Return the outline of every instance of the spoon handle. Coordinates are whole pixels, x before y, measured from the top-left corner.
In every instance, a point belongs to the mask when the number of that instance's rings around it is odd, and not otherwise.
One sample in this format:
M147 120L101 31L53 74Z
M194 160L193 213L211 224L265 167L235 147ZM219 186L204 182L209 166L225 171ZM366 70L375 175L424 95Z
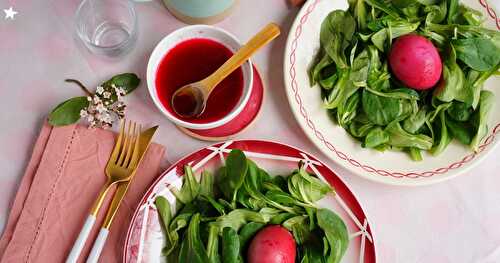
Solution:
M256 51L268 43L275 38L280 34L280 29L275 23L270 23L255 35L228 60L216 71L211 75L202 81L204 87L206 87L208 95L218 84L235 70L248 60Z

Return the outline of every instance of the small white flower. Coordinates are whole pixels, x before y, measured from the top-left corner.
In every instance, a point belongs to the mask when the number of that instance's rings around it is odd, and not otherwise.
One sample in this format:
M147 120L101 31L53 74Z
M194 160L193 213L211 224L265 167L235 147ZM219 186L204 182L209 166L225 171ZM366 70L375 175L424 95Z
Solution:
M93 98L93 102L96 104L100 103L101 101L101 100L98 96L94 96Z
M112 120L111 115L106 113L106 115L105 113L101 120L106 123L107 123L111 124L112 122Z
M101 86L98 86L96 89L96 93L101 95L102 93L103 95L104 90L105 89Z
M108 110L107 109L102 103L98 103L100 104L97 104L96 108L97 112L102 113Z
M92 97L91 96L87 96L87 99L89 102L92 101Z
M126 94L125 90L121 87L119 88L118 89L118 90L121 96L122 94L122 96L126 95Z
M95 118L94 115L88 115L87 117L87 121L91 123L94 122Z
M109 101L108 101L106 101L104 102L107 107L110 103Z
M88 114L87 110L83 110L83 108L80 112L80 116L84 118L84 117L88 116Z
M111 96L111 92L107 91L106 90L103 94L103 96L105 99L109 99Z

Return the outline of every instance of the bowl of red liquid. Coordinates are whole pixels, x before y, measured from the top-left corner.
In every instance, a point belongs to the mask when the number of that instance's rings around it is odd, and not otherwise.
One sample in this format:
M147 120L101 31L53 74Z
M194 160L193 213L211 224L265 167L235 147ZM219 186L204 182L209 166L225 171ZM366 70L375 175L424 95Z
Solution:
M147 80L149 93L155 104L166 117L177 125L187 128L200 130L214 128L224 125L239 115L248 102L252 91L253 81L253 69L250 59L220 83L213 91L207 101L205 110L200 116L189 118L182 117L175 112L172 105L172 96L176 90L186 85L203 79L213 73L237 51L242 45L236 37L224 30L213 26L203 25L193 25L176 30L161 40L155 48L150 57L147 68ZM184 105L179 105L176 99L176 109L189 106L189 100Z

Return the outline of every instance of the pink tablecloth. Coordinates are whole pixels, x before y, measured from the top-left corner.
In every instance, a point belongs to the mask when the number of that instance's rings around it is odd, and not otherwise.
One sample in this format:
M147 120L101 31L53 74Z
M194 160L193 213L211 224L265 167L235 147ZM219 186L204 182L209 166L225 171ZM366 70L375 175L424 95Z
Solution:
M349 173L319 153L300 130L288 106L283 85L282 58L287 32L297 11L288 9L287 0L242 0L233 15L218 25L236 34L238 38L245 40L270 20L281 24L284 33L278 40L258 53L254 59L262 74L266 85L266 94L260 119L245 133L237 137L277 140L300 147L328 162L351 187L364 207L373 228L379 262L500 262L500 190L500 165L498 148L475 169L451 181L432 186L413 188L390 187L370 182ZM184 25L173 18L159 1L136 4L139 24L139 40L133 51L118 61L93 57L75 41L73 15L79 0L54 0L42 1L0 0L0 9L8 9L11 5L18 13L13 20L5 20L0 15L0 159L0 230L4 224L43 117L55 104L68 97L80 94L79 89L62 81L67 77L77 78L89 85L95 85L115 73L136 72L144 78L148 56L158 41L168 33ZM163 117L154 106L143 83L135 93L127 98L130 105L129 117L148 123L161 125L156 141L167 146L169 162L173 162L200 147L208 144L185 136ZM500 1L490 0L494 4Z

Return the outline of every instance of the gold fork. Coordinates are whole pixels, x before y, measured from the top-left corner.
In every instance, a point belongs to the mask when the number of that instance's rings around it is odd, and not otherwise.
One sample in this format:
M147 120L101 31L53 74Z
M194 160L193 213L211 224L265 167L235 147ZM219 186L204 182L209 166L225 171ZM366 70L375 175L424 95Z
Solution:
M104 198L112 187L119 183L125 182L129 181L132 176L134 171L138 164L139 160L139 137L141 130L141 126L129 120L127 126L125 121L121 122L120 132L115 144L113 151L105 169L107 180L100 191L100 192L80 233L65 263L72 263L76 262L85 244L89 234L95 222L98 213L102 205Z

